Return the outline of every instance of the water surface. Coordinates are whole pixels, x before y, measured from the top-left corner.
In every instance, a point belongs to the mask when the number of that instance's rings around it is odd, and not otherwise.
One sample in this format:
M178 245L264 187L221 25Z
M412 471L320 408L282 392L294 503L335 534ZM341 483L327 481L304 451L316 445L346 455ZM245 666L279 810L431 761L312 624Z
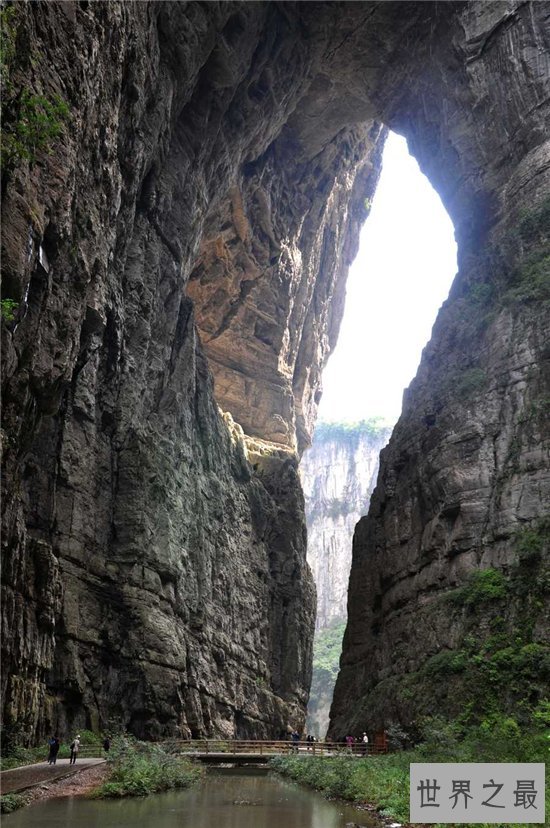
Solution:
M4 817L1 822L5 828L116 828L237 828L343 828L349 821L368 828L379 828L380 822L369 813L341 803L328 802L320 795L274 776L214 772L207 775L204 783L190 790L173 791L144 798L102 801L71 797L39 803Z

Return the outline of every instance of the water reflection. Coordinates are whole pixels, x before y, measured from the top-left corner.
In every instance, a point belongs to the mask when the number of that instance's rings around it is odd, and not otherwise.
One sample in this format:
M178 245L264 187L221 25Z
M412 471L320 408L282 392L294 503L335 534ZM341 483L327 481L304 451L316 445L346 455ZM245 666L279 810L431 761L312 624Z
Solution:
M94 801L71 797L35 805L3 818L3 824L8 828L84 828L131 828L150 826L154 828L247 828L343 828L349 821L370 828L380 825L370 814L351 807L326 801L319 795L271 776L214 774L208 776L205 783L193 790L167 793L140 799L113 801Z

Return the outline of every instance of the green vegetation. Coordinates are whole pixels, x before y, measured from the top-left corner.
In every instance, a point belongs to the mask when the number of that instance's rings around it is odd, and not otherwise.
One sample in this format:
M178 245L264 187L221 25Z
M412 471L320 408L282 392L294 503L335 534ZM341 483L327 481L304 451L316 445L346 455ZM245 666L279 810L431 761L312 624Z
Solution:
M12 812L26 805L28 800L24 795L13 793L11 794L7 794L0 796L0 813L7 814Z
M528 301L545 301L550 300L550 256L544 251L530 253L519 268L515 271L511 286L504 296L504 302L508 303Z
M463 606L471 606L506 597L508 586L507 580L502 572L491 568L474 571L468 578L466 583L463 587L453 590L445 596L445 599L456 605Z
M339 669L339 662L342 646L342 642L346 626L346 621L337 621L331 626L316 633L314 638L313 657L313 671L318 673L325 672L331 679L335 680Z
M459 397L469 397L474 395L485 387L487 380L485 372L479 368L472 368L462 371L456 379L456 390Z
M60 135L64 125L69 116L69 109L67 104L58 94L49 99L41 95L32 94L24 90L19 97L17 104L17 115L13 122L6 125L2 133L2 166L9 166L22 160L33 162L41 149L50 152L53 141Z
M314 442L317 444L330 441L337 440L341 442L356 442L362 435L367 435L372 438L377 438L386 435L389 437L392 427L381 417L375 417L358 421L319 421L316 426L314 434Z
M48 749L46 745L31 748L13 747L8 747L3 745L3 754L0 759L0 770L2 771L46 760L48 753Z
M521 530L516 536L515 543L516 550L518 554L520 564L524 563L539 561L543 553L550 543L550 516L542 518L534 524Z
M336 621L330 627L317 632L314 636L312 681L308 709L308 730L319 738L324 738L325 723L332 694L339 668L339 662L342 646L342 641L346 625L346 621Z
M503 714L504 709L513 710L522 724L528 721L536 704L543 698L550 681L550 646L540 638L541 614L550 592L550 565L548 556L543 553L549 542L550 519L544 518L517 533L515 540L517 561L506 573L490 568L472 573L464 585L442 596L440 604L449 603L462 613L461 621L466 631L460 648L433 654L419 670L404 677L399 687L392 689L405 705L409 698L426 698L425 714L435 713L442 702L466 725L478 724L481 718Z
M518 248L526 252L524 258L513 270L509 284L503 296L504 303L511 304L519 302L540 301L550 301L550 198L547 198L536 210L521 212L515 233L510 240L510 247L514 249Z
M17 89L14 80L14 68L18 55L17 43L18 23L18 9L16 4L8 6L3 3L0 9L0 65L2 88L2 125L0 152L2 168L7 170L24 160L34 162L39 151L51 151L52 144L59 136L69 117L69 106L57 93L49 97L32 92L27 89ZM32 60L32 56L26 54L26 59Z
M269 764L274 770L299 782L324 792L326 796L343 798L356 802L367 802L375 804L382 814L403 823L409 821L409 763L414 762L539 762L547 760L550 719L550 703L546 701L540 704L525 727L521 728L515 719L499 714L485 718L478 725L465 727L458 722L448 722L436 716L423 721L420 741L415 749L387 755L362 758L297 756L273 758ZM550 791L547 785L546 808L550 808Z
M9 80L10 68L13 62L16 50L16 5L8 6L1 4L0 7L0 76L4 95L9 85Z
M171 754L158 745L141 742L127 736L115 738L108 759L111 766L110 778L97 789L95 796L101 798L118 798L128 796L141 796L174 788L183 788L188 787L199 779L203 772L201 768L193 764L187 759Z
M15 313L19 305L19 303L11 299L7 298L0 301L0 313L1 317L4 321L8 323L13 321L15 317Z

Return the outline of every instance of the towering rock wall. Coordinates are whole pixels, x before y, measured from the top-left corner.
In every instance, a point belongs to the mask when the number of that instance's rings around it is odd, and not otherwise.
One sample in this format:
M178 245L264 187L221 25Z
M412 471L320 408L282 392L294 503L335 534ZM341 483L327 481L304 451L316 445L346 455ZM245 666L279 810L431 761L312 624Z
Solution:
M405 395L403 411L387 449L382 452L380 473L368 516L359 522L354 540L347 627L331 715L331 733L334 737L351 729L378 728L397 721L413 732L423 714L478 715L507 711L525 718L550 686L549 593L550 416L548 407L550 382L548 331L550 327L550 145L548 129L550 78L550 34L546 3L471 3L457 8L452 30L438 42L413 90L401 91L389 108L445 202L457 229L459 271L449 297L440 312L414 381ZM439 54L446 49L446 70Z
M3 706L7 723L21 725L30 739L52 726L104 722L112 714L141 734L236 732L261 735L301 721L308 686L314 595L306 564L302 502L293 448L306 446L320 393L320 370L337 336L345 276L376 180L385 124L403 133L449 209L459 240L460 274L433 336L386 460L367 543L356 554L351 620L335 721L349 722L366 677L405 667L377 649L397 646L390 620L397 607L461 583L474 566L504 568L514 557L512 537L519 524L533 524L547 497L546 459L541 452L548 306L542 302L546 229L542 204L548 189L548 51L545 3L50 3L15 4L16 41L3 122L15 153L3 176L3 296L19 302L16 320L2 325L4 469L3 512ZM58 94L67 104L70 117L48 152L27 128L42 98L52 102ZM215 399L256 439L253 445L221 417ZM428 548L440 563L422 566ZM414 588L399 596L404 579Z
M345 620L347 615L347 594L351 561L351 546L355 526L360 518L366 514L371 494L376 482L380 452L389 440L391 429L380 425L375 421L364 421L356 424L318 423L312 445L302 458L300 465L300 475L304 492L308 538L307 560L312 571L317 590L316 630L321 630L336 622Z
M17 4L17 55L12 71L12 130L15 135L22 115L16 104L22 90L37 91L49 101L60 94L71 114L61 140L28 161L19 158L7 176L3 205L4 294L20 302L15 322L3 326L4 393L3 704L6 727L19 729L28 741L54 727L65 733L77 726L104 726L113 717L141 736L218 734L268 737L302 723L309 686L315 596L305 557L305 524L295 456L272 446L245 446L241 430L224 422L214 399L211 376L196 335L193 302L184 293L208 211L232 186L244 160L258 156L278 133L301 86L308 63L294 24L270 7L260 5L103 3ZM253 90L266 62L275 87L288 90L266 109Z
M307 730L319 738L324 738L329 724L329 714L341 650L341 642L347 616L347 597L351 560L352 539L357 520L366 513L378 471L379 455L391 435L391 428L382 426L377 420L366 420L354 424L321 422L317 424L311 448L304 453L300 465L300 475L304 492L308 538L307 559L312 571L317 591L316 635L314 639L312 680L308 707Z

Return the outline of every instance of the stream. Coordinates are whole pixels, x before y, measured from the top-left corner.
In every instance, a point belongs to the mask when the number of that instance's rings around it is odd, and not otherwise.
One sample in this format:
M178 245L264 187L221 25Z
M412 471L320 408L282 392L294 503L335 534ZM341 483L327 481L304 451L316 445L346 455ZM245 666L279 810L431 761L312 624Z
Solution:
M328 802L321 795L275 776L236 770L210 771L203 783L189 790L172 791L147 797L118 800L91 800L80 797L68 797L35 804L2 818L2 824L9 828L129 828L238 828L344 828L348 822L367 828L380 828L381 822L370 813L340 802Z

